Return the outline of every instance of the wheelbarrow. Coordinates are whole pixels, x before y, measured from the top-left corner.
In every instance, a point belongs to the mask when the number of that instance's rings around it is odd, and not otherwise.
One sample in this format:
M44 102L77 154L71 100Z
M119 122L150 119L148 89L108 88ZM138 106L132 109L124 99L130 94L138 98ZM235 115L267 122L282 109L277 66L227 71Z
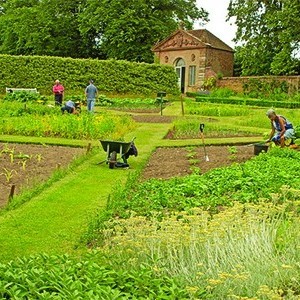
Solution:
M105 161L100 162L100 164L104 162L109 165L109 168L112 169L116 166L118 166L118 159L117 157L119 153L120 157L121 158L122 158L124 162L128 167L126 155L130 149L134 144L135 137L132 141L128 142L113 141L105 140L100 140L100 142L103 148L107 155L107 157ZM137 156L137 153L134 155Z

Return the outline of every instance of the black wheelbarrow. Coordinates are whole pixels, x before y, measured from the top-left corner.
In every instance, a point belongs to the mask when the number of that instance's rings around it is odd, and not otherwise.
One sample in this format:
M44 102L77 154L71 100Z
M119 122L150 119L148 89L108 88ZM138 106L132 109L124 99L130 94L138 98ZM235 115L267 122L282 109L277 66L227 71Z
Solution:
M132 141L128 142L113 141L105 140L100 140L100 142L102 146L104 151L106 152L107 156L106 160L101 162L100 163L106 162L111 170L115 167L129 167L128 163L127 165L127 160L130 155L134 155L137 156L137 150L134 144L135 137ZM123 159L123 163L119 163L117 157L119 153L120 158Z

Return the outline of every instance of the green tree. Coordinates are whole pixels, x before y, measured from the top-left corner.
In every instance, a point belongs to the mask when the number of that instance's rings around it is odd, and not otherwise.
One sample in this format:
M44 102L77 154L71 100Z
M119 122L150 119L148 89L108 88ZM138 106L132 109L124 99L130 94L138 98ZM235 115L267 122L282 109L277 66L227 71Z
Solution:
M300 45L300 27L297 25L300 24L300 0L231 0L228 9L228 18L234 17L236 19L237 31L235 41L242 45L238 49L238 56L242 66L242 75L262 75L273 74L277 75L286 74L295 74L299 69Z
M18 55L39 55L101 58L103 59L110 58L123 59L133 61L153 62L153 55L150 49L156 42L164 38L177 28L179 22L183 21L187 28L191 29L194 22L201 19L206 20L207 14L203 9L199 9L196 5L196 0L63 0L0 0L0 53Z
M11 0L2 3L3 12L0 16L0 53L19 55L44 55L59 56L82 57L87 56L88 51L86 51L88 45L83 45L78 26L78 15L84 2L80 0L66 0L62 1L56 0Z
M153 54L150 48L157 42L168 36L172 32L178 28L178 22L182 21L187 28L192 28L192 24L197 20L206 20L207 14L204 10L197 7L195 0L94 0L87 0L87 4L80 16L80 29L83 36L86 40L91 40L95 41L95 47L107 58L124 59L134 61L153 62Z

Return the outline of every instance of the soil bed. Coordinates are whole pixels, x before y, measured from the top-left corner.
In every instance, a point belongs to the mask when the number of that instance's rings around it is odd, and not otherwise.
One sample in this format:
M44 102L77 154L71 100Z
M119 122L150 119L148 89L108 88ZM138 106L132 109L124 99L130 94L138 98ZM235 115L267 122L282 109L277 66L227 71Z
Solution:
M87 149L80 148L57 146L49 146L26 144L22 144L0 143L0 207L4 206L7 203L12 184L15 185L15 195L19 193L22 188L29 188L42 181L46 181L57 167L66 167L72 161L74 157L84 154Z
M192 168L195 167L199 168L201 174L205 173L212 169L225 166L228 166L234 163L239 163L244 162L254 156L253 146L246 145L245 145L231 147L225 146L206 146L206 151L209 161L206 161L203 147L185 148L159 148L154 152L142 173L142 180L146 180L152 178L168 179L172 177L185 176L192 173ZM231 155L231 150L236 149L236 153Z
M42 181L46 181L57 167L65 167L77 156L85 154L87 149L58 146L49 146L25 144L20 144L0 143L0 207L7 203L12 184L15 184L15 195L19 193L24 188L29 188ZM142 174L141 179L146 180L152 178L168 179L172 177L185 176L192 173L193 168L199 168L201 174L215 168L243 162L254 156L254 151L253 146L244 145L238 146L206 146L206 151L209 161L206 161L203 147L163 148L158 148L150 158ZM22 155L27 158L15 158ZM14 154L13 161L11 156L12 150ZM234 149L236 153L231 153Z

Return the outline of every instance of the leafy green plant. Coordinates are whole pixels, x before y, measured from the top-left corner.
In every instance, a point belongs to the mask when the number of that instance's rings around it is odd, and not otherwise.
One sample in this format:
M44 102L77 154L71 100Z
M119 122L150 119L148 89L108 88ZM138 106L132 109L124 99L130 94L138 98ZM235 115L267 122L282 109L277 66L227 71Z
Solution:
M37 93L28 92L24 91L21 91L17 92L7 93L3 98L4 101L13 101L24 102L39 101L37 100L46 101L47 99L47 98Z
M116 116L103 112L102 114L98 114L94 116L89 114L81 114L80 116L74 115L43 115L45 116L36 115L34 119L30 116L24 116L21 118L5 118L0 125L1 132L5 134L9 134L13 135L20 134L27 136L47 136L80 139L106 139L121 140L127 132L136 127L135 123L130 116Z
M236 146L228 146L228 151L230 155L229 154L229 159L233 161L235 161L237 157L237 150Z
M215 77L211 77L207 79L206 78L202 86L203 88L203 89L207 90L211 90L212 89L216 86L217 80Z
M235 146L228 146L228 152L231 154L236 154L237 152L237 147Z
M288 91L288 85L286 81L272 80L261 80L258 78L251 78L246 82L244 83L243 87L244 93L250 97L255 98L270 98L274 99L274 96L280 94L278 95L283 95L283 94L287 95Z
M212 90L209 96L211 97L222 98L228 98L234 96L236 93L232 90L228 88L216 88Z
M0 289L0 294L1 298L21 298L36 299L40 298L55 299L85 298L94 299L98 298L105 299L127 299L133 297L137 298L158 299L165 299L166 295L171 298L189 299L189 293L181 283L177 280L154 270L151 266L144 264L130 268L122 267L123 263L116 265L108 263L109 259L105 259L95 252L91 252L80 259L65 255L58 256L43 254L22 258L9 263L0 265L0 272L2 283Z

